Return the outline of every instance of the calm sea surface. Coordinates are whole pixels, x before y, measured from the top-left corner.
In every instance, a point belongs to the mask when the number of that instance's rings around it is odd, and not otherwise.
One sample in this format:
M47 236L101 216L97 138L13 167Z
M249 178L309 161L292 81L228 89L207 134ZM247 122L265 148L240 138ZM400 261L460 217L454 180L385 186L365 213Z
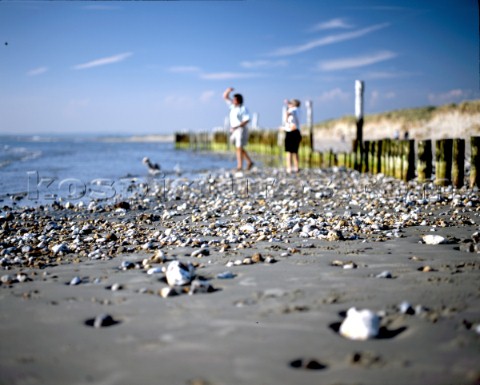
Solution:
M181 150L176 150L173 143L146 142L106 141L98 139L85 139L50 137L22 137L0 136L0 204L12 205L12 195L24 195L23 199L15 201L21 206L31 206L56 200L73 201L86 198L94 185L107 186L103 188L96 188L97 193L110 193L115 187L118 192L121 185L133 180L148 181L152 178L142 160L145 156L150 158L152 162L160 164L162 173L154 178L179 178L178 171L183 176L192 177L223 169L230 170L235 166L233 154L227 155Z

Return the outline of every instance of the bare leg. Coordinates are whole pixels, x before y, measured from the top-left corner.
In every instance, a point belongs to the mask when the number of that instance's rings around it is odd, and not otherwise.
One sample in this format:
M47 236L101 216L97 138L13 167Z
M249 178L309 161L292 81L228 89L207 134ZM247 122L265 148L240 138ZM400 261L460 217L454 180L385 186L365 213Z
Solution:
M286 152L285 156L286 162L286 169L287 173L290 173L292 169L292 153L290 152Z
M247 162L247 169L250 169L253 164L253 163L247 152L246 152L244 148L242 148L242 152L243 156Z
M294 172L298 172L299 168L299 158L298 153L293 153L293 170Z
M237 168L237 170L241 170L243 166L243 148L239 147L237 147L236 150Z

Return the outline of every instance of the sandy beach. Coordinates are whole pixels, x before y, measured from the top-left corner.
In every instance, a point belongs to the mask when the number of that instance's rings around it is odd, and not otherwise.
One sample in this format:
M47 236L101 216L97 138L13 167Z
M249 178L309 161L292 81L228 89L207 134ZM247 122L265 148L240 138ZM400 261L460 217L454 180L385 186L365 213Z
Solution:
M210 174L191 181L178 177L167 180L157 180L126 201L84 204L71 202L33 208L2 208L0 212L0 264L2 269L0 292L0 384L178 384L182 385L359 384L480 384L480 203L478 191L404 182L381 176L364 175L345 169L305 170L293 176L276 169L254 169L247 173ZM373 337L355 341L339 333L349 308L370 310L381 322ZM182 285L171 283L168 273L179 260L186 269L174 276L183 279Z

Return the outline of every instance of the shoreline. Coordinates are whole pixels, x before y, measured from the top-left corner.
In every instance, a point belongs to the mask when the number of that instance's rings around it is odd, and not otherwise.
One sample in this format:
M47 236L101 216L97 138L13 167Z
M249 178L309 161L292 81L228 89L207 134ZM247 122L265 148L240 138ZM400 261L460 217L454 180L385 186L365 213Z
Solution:
M105 206L97 202L80 207L60 205L20 209L3 207L0 211L1 304L2 308L0 364L1 384L85 384L169 383L174 384L426 384L477 384L480 379L479 361L480 323L480 258L480 203L478 191L427 186L386 177L365 175L341 168L303 170L297 175L288 175L279 169L256 169L243 173L212 173L208 178L172 182L151 188L147 195L140 195ZM381 318L381 330L376 338L355 342L338 334L338 327L350 307L373 310ZM193 267L196 279L182 286L169 286L165 270L174 259ZM425 235L434 235L439 244L427 244ZM100 320L102 313L112 317Z

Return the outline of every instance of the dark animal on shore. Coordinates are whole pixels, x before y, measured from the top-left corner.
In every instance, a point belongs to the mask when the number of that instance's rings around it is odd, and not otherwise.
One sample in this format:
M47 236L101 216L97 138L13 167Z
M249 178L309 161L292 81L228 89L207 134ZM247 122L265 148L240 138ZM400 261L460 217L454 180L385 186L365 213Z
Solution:
M150 174L155 175L159 174L161 169L159 164L155 163L152 163L148 157L144 157L142 161L146 166Z

